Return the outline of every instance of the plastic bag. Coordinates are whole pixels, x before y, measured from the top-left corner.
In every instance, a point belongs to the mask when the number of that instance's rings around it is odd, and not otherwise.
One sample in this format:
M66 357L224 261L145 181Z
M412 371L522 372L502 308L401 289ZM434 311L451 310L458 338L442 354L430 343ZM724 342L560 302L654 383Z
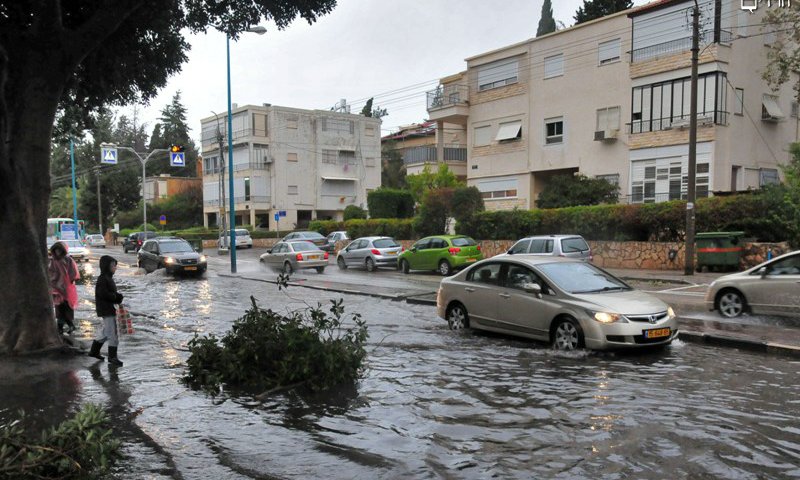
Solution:
M132 318L129 311L123 306L125 305L120 304L116 316L118 333L121 335L126 334L133 334L134 332L132 322Z

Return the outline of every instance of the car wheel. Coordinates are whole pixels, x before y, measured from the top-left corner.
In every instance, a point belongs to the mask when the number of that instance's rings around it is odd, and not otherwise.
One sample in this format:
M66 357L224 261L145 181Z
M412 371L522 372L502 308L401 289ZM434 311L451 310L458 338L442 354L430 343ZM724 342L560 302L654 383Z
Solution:
M580 325L572 317L564 317L557 321L552 333L552 342L553 346L556 350L567 351L575 350L584 347L584 336Z
M316 271L320 274L323 274L325 270L325 267L315 267Z
M449 276L452 272L452 268L448 261L446 260L441 260L439 263L437 271L443 276Z
M285 262L283 268L283 273L288 275L293 273L293 268L290 262Z
M337 260L337 264L339 268L339 269L343 270L347 269L347 266L345 261L343 257L339 256Z
M375 264L372 258L367 258L365 264L366 269L369 273L375 271Z
M729 289L721 292L718 296L717 303L719 312L723 317L730 318L734 318L739 316L745 311L746 302L741 293L736 290Z
M407 260L404 259L400 261L400 263L399 267L403 274L408 274L410 270L410 268L409 264Z
M449 329L454 330L461 330L469 327L469 317L466 309L461 303L454 303L448 308L446 316Z

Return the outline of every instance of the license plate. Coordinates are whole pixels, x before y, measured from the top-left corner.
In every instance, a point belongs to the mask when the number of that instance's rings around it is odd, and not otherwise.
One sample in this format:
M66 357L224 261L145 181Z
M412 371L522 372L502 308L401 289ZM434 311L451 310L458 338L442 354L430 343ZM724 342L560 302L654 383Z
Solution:
M316 260L320 258L319 255L308 255L306 258L306 260Z
M477 261L477 258L469 258L465 261L468 263L471 263Z
M186 270L193 271L197 270L197 267L195 266L188 266L183 268Z
M386 252L386 255L396 255L397 253L397 251L390 251Z
M670 328L662 328L658 329L644 330L644 337L649 339L652 338L657 338L666 337L670 336L671 331Z

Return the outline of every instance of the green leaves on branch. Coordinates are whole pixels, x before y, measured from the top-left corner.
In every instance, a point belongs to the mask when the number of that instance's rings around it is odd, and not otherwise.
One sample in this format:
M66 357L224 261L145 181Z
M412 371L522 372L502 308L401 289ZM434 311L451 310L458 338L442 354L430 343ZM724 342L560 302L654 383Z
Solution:
M107 416L99 406L88 404L72 418L68 419L57 426L44 431L37 440L26 435L24 428L25 416L21 413L19 419L0 425L0 479L64 479L71 478L90 479L99 478L106 474L113 463L120 458L120 443L113 436Z
M366 323L359 314L352 314L349 319L352 326L345 326L343 299L332 300L328 311L323 310L321 305L285 315L259 308L251 296L252 306L243 317L235 321L229 332L219 339L212 335L193 338L189 343L190 356L187 362L185 381L194 387L200 387L217 393L223 385L252 389L269 390L302 385L313 391L324 390L343 383L356 381L360 376L366 353L364 346L368 336Z

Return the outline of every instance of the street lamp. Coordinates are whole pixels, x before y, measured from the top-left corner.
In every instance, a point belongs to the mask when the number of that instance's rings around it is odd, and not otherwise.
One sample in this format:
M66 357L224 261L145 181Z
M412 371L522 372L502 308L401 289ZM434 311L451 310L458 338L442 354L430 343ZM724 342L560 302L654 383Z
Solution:
M229 192L230 220L229 224L231 273L236 273L237 269L236 264L235 209L234 192L233 148L232 138L233 134L232 129L232 114L231 91L230 46L230 35L226 33L227 74L228 125L228 150ZM268 30L261 26L257 26L245 30L262 35Z

